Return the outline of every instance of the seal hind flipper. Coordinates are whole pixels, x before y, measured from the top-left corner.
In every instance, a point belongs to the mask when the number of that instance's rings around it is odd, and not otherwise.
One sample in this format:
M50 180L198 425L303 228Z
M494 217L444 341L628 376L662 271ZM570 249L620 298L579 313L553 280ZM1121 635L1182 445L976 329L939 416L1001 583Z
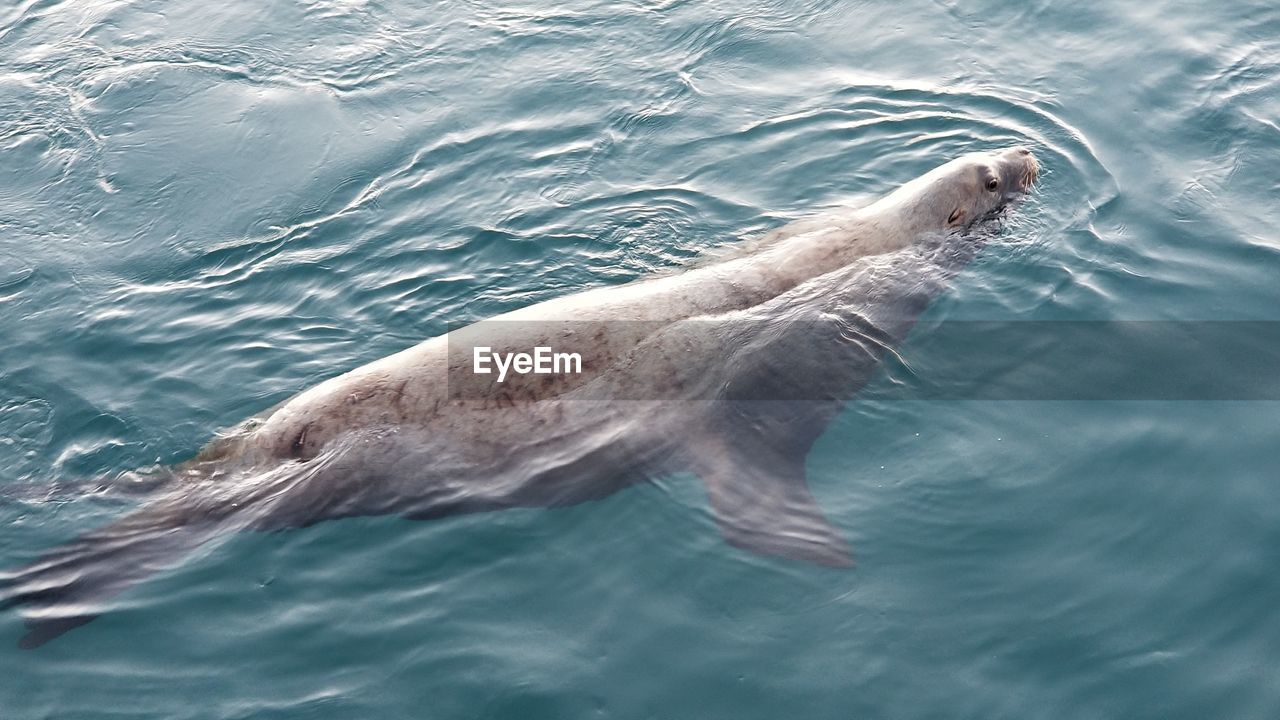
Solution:
M81 536L49 552L30 564L4 576L0 586L0 608L21 607L24 612L27 632L17 643L24 649L36 648L75 628L90 622L105 610L106 601L149 576L176 563L180 557L212 538L220 529L217 523L173 525L143 510L105 527Z
M723 443L711 442L701 446L696 468L705 485L715 520L726 541L737 547L751 552L832 567L849 567L853 565L852 553L847 542L836 528L831 525L814 499L805 482L803 459L789 458L767 447L746 450Z

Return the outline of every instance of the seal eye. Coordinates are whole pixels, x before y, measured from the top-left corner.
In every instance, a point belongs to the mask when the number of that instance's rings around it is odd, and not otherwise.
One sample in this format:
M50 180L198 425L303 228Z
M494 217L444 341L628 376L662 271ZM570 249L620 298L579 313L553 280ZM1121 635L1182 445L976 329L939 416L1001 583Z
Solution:
M986 189L993 192L997 190L999 183L996 178L990 178L986 183Z

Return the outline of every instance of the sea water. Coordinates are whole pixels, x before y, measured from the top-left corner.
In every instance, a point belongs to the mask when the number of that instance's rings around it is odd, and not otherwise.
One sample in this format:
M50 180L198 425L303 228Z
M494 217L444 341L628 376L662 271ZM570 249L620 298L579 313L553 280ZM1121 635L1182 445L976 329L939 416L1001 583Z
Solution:
M961 153L1024 144L1041 160L1041 182L862 395L829 428L807 460L810 487L858 557L853 570L832 570L749 555L721 541L696 478L672 475L586 505L416 522L387 517L326 522L303 530L228 537L118 597L107 615L35 651L17 650L21 616L0 613L0 718L1269 718L1280 712L1280 489L1275 398L1112 398L1063 386L1036 397L900 398L894 391L950 364L928 330L947 321L1280 321L1280 7L1268 2L747 1L499 2L376 0L11 0L0 7L0 572L126 513L137 499L92 491L97 479L192 456L214 433L330 377L464 323L578 290L676 270L699 256L821 210L865 201ZM1013 343L1004 367L1037 367L1053 359Z

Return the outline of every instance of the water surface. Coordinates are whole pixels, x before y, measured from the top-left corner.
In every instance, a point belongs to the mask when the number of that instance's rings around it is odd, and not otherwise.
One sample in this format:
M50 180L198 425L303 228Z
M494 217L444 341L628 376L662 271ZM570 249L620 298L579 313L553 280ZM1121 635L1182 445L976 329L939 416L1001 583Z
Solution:
M0 484L13 489L91 480L190 456L214 433L319 381L466 322L569 292L677 268L702 253L829 207L873 197L960 153L1026 143L1045 167L1038 193L930 311L931 320L1279 320L1280 12L1272 3L865 2L511 2L26 0L0 7ZM235 536L127 593L112 613L34 652L18 652L19 616L0 614L0 716L7 718L251 718L453 717L884 718L1274 717L1279 707L1280 489L1275 482L1277 402L894 401L892 369L824 435L808 464L811 487L859 555L853 572L750 557L721 542L693 477L671 477L588 505L413 523L392 518L350 519L283 534ZM23 491L0 503L0 564L8 568L128 511L129 499ZM920 337L899 349L918 377L946 359Z

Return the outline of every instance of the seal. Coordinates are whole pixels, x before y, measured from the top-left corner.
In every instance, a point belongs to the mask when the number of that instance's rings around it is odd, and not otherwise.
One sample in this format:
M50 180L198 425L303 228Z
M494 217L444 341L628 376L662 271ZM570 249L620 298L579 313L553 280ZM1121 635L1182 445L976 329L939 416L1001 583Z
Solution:
M763 237L749 252L677 273L559 297L464 327L323 382L220 435L190 461L169 470L171 478L147 503L112 524L86 534L7 575L0 604L23 607L29 629L20 646L38 646L101 614L106 600L210 540L233 531L292 529L339 517L394 514L418 520L513 507L548 507L585 502L666 473L691 470L704 480L716 524L730 544L750 552L837 567L852 564L850 549L807 491L803 463L810 447L840 408L870 377L884 352L901 340L928 303L983 244L973 225L994 215L1033 186L1039 168L1029 149L1012 149L959 157L899 187L875 203L788 225ZM505 359L552 347L578 359L575 372L480 374L471 364L478 348Z

